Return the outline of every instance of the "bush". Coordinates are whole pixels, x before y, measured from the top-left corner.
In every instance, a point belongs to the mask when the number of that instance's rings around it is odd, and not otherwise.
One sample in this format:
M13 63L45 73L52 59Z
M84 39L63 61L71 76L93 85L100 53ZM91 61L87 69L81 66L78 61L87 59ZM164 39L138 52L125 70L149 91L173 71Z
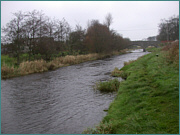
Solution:
M162 48L162 50L166 52L166 60L169 64L173 64L172 63L177 67L179 68L179 41L174 41L176 42L171 42L173 43L169 44Z
M96 84L96 88L101 91L104 92L109 92L118 91L120 85L120 81L119 83L118 79L113 79L115 80L112 80L104 82L100 82Z

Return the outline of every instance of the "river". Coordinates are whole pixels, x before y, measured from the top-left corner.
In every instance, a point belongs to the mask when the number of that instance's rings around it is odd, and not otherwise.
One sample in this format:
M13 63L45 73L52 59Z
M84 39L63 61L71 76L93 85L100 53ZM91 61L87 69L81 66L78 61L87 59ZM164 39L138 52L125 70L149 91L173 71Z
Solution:
M93 88L98 81L103 81L111 79L110 73L115 67L122 68L125 61L134 60L143 55L147 54L149 52L144 52L141 50L137 50L132 53L112 57L101 60L91 61L75 65L60 68L54 71L29 75L5 80L1 80L1 133L6 134L80 134L84 130L89 127L93 127L99 123L106 114L103 110L109 107L110 103L115 99L116 93L102 93L98 91Z

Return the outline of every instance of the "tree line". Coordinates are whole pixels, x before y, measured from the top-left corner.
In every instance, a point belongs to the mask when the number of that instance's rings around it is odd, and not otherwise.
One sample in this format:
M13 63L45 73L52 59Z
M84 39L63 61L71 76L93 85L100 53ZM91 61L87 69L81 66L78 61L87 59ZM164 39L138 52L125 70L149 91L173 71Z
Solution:
M30 12L24 12L20 11L13 14L14 18L10 20L2 30L5 36L2 38L3 44L1 44L1 48L4 47L6 48L6 52L17 58L17 62L19 63L19 58L22 53L27 53L29 57L29 61L34 55L34 57L39 54L46 60L51 60L51 58L60 54L63 56L62 52L66 51L70 54L73 54L73 52L78 52L79 54L96 53L109 53L116 50L120 50L124 48L128 44L130 40L124 38L114 30L110 29L110 25L112 24L113 19L110 13L106 16L103 24L97 20L93 20L89 21L87 28L83 29L80 25L76 25L74 30L63 17L62 20L54 19L52 20L41 11L34 10Z
M170 41L179 40L179 16L173 16L168 19L162 19L160 24L159 25L159 35L157 37L158 40L163 41Z

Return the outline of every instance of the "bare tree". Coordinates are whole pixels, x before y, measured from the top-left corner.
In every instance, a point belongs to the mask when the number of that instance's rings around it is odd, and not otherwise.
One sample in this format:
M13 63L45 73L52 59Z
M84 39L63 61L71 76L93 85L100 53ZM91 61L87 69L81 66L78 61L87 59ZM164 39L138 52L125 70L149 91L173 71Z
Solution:
M91 23L90 27L87 30L86 38L85 43L86 41L86 46L87 46L90 52L101 53L106 52L106 53L111 51L110 44L111 46L111 35L109 30L107 26L102 24L100 24L98 20L92 20Z
M111 14L112 13L108 13L105 18L105 20L104 24L109 28L110 26L113 22L113 18Z
M22 12L20 11L16 13L13 13L13 14L15 18L10 21L10 22L5 25L7 26L2 28L2 32L5 33L6 40L8 40L5 42L11 43L13 48L13 50L12 48L14 54L17 58L17 63L19 64L20 61L19 56L22 51L21 52L22 48L23 44L24 46L24 39L23 41L24 37L24 16Z
M172 17L171 18L167 20L165 19L161 20L161 23L159 25L159 35L157 36L158 40L165 41L170 41L174 40L179 39L179 17L174 16Z
M47 26L46 23L48 19L47 15L46 17L45 15L42 11L40 12L38 12L37 16L38 14L38 38L42 38L42 37L47 35L48 31L47 27L45 26Z
M70 51L72 52L73 50L77 51L81 51L78 53L82 53L85 52L85 47L83 43L83 42L85 38L85 31L79 24L77 25L76 26L76 27L74 31L69 34L69 41Z
M50 19L49 17L46 23L47 35L49 37L53 37L55 29L55 21L53 20L54 21L50 20Z
M64 18L60 21L58 20L56 20L56 26L55 24L56 29L55 34L54 32L55 38L58 42L59 41L64 41L65 37L65 22L66 22Z
M39 22L40 22L38 17L39 11L34 10L31 12L29 12L25 14L26 17L25 20L26 38L26 45L28 46L29 50L28 52L29 56L29 60L30 62L31 55L35 55L35 50L37 45L36 41L38 37L39 26Z

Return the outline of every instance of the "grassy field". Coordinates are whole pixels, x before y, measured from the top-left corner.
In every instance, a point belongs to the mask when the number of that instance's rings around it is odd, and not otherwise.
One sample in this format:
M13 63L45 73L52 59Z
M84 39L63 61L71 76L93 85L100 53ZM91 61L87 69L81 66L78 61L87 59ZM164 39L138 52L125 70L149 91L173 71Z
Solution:
M179 63L179 44L173 45L164 47L162 51L155 49L152 53L140 58L136 62L131 62L118 71L116 67L114 73L119 76L122 74L126 76L125 81L121 82L118 92L117 96L110 106L107 114L99 125L92 129L88 129L82 133L93 134L179 134Z

